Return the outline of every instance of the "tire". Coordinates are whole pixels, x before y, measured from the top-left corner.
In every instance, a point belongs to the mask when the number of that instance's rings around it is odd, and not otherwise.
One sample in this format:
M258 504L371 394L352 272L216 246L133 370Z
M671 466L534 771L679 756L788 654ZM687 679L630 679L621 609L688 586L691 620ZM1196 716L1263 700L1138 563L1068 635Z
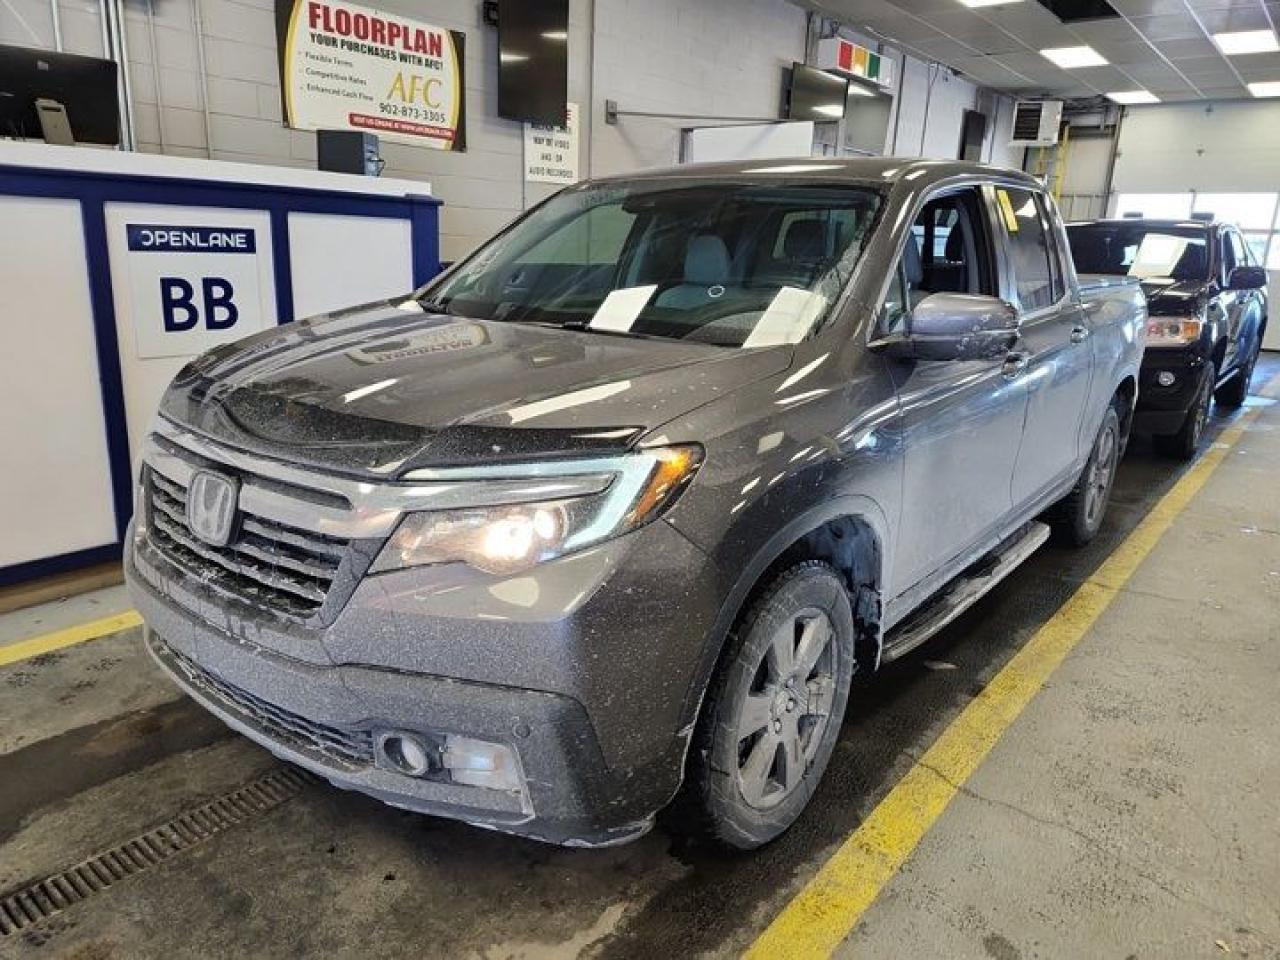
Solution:
M855 633L851 605L842 579L830 565L819 561L803 561L776 576L740 618L709 687L689 750L684 786L665 818L674 828L731 849L750 850L777 838L798 819L825 771L841 728L855 666Z
M1195 400L1178 432L1168 435L1158 435L1153 438L1156 448L1166 456L1185 461L1193 459L1197 452L1207 424L1209 412L1213 399L1213 388L1216 377L1215 368L1209 367L1205 372Z
M1214 398L1216 403L1220 406L1227 409L1236 409L1243 405L1248 395L1252 378L1260 350L1260 336L1253 345L1245 362L1237 368L1238 372L1233 378L1216 391Z
M1060 504L1056 528L1060 540L1071 546L1084 546L1093 540L1101 527L1112 488L1117 467L1123 448L1120 402L1117 398L1106 412L1085 466L1074 488Z

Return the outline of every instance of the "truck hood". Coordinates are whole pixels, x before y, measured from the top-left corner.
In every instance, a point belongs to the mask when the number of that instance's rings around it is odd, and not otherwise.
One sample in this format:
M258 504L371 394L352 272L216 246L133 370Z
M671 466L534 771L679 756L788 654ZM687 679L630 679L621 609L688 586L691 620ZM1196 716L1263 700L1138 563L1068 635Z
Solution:
M200 433L266 456L343 472L392 476L414 468L620 452L659 425L754 381L787 368L792 350L783 347L755 350L427 314L412 301L379 303L276 328L208 353L185 367L161 401L161 415Z
M1197 313L1206 294L1210 281L1200 281L1177 280L1166 278L1147 278L1141 282L1142 289L1147 298L1149 314L1154 315L1185 315Z

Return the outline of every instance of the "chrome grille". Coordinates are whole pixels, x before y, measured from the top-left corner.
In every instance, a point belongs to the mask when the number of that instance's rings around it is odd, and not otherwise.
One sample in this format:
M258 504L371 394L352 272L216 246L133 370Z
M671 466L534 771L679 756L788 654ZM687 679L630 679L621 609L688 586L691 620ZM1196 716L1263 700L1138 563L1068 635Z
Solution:
M213 588L258 605L264 605L293 618L306 619L314 615L324 603L346 555L349 541L299 529L247 513L242 515L236 535L226 547L213 546L195 536L186 520L187 489L151 468L146 471L146 491L150 540L170 561Z
M153 640L161 657L174 663L193 686L214 698L243 721L260 730L272 739L318 757L336 766L352 769L370 766L374 763L373 733L368 730L348 730L315 722L270 703L212 674L158 638Z

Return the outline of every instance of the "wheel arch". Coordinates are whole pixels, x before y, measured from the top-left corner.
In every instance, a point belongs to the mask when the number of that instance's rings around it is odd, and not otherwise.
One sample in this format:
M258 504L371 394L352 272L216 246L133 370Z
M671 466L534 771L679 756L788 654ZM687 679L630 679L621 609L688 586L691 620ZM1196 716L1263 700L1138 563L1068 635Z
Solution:
M727 594L708 635L687 696L683 714L685 727L691 730L698 717L707 687L720 660L733 625L756 593L780 570L806 559L818 559L830 563L843 577L854 612L859 666L873 667L878 661L881 639L881 595L886 564L887 521L884 512L874 500L861 496L834 498L792 519L761 545L741 570Z

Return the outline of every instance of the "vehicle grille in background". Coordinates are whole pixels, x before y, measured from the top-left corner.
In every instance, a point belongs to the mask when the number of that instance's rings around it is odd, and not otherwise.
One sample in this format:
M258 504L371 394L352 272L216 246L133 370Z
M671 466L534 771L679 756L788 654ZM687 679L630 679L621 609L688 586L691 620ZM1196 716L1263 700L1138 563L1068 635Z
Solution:
M149 468L146 482L151 540L170 560L208 585L301 620L312 616L323 605L347 551L347 541L295 528L249 514L243 514L235 539L225 547L212 546L192 534L186 519L186 488Z
M312 721L270 703L212 674L162 641L157 639L162 657L172 660L193 685L217 700L247 723L261 730L273 739L313 755L338 767L353 769L370 766L374 763L373 732L366 730L345 730Z
M247 784L194 809L182 813L165 823L64 870L0 898L0 937L8 937L61 912L124 879L150 869L178 854L234 826L271 811L295 796L317 779L299 768L275 768Z

